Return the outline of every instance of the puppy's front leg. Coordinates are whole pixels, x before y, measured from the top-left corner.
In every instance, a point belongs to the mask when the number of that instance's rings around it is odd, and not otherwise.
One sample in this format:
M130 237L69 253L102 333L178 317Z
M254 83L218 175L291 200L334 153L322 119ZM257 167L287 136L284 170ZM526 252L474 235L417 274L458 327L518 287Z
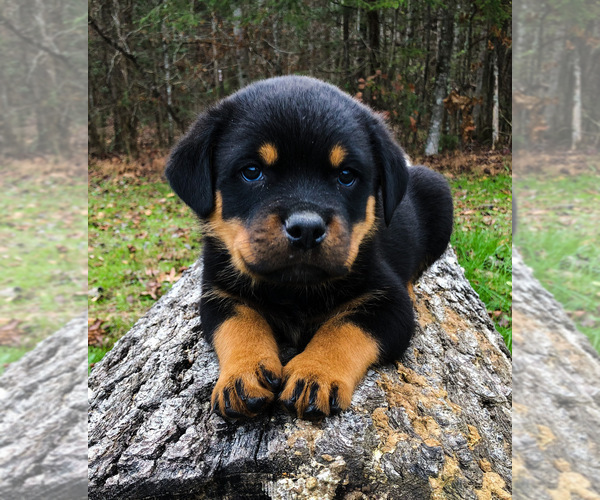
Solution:
M279 397L281 401L288 410L302 418L316 418L337 413L349 407L354 389L365 374L369 366L378 360L379 354L379 346L375 339L362 328L344 318L333 318L320 327L303 352L294 357L283 369L284 388Z
M221 323L213 333L213 344L220 363L220 375L212 394L212 407L228 418L254 417L273 401L281 383L282 367L279 357L278 347L272 331L266 320L256 311L245 305L237 305L233 315Z

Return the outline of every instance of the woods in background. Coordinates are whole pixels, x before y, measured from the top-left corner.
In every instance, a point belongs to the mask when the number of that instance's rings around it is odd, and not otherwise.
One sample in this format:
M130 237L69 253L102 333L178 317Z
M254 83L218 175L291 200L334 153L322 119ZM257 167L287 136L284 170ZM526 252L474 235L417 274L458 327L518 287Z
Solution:
M511 5L509 0L450 0L443 2L428 0L313 0L207 1L196 0L90 1L89 29L90 55L89 121L89 153L100 156L114 154L134 157L153 149L162 150L170 146L202 108L254 80L292 73L309 75L329 81L385 114L404 146L413 151L430 153L477 144L491 146L495 143L511 145Z

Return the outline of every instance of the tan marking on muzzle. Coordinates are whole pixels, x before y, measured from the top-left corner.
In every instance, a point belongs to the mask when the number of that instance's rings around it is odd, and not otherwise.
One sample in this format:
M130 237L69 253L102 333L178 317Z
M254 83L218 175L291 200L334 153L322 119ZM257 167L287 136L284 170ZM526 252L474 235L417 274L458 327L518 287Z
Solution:
M375 229L375 222L376 218L375 211L375 196L370 196L367 202L366 208L365 219L359 223L355 224L352 230L350 242L350 247L347 260L346 259L345 266L350 269L358 255L360 246L364 239L372 234Z
M222 243L229 253L231 257L231 262L236 269L245 274L252 276L252 273L248 270L245 261L252 258L248 232L240 219L235 218L224 220L222 214L222 209L223 205L221 192L217 191L215 199L215 209L209 218L205 227L209 235L214 237Z

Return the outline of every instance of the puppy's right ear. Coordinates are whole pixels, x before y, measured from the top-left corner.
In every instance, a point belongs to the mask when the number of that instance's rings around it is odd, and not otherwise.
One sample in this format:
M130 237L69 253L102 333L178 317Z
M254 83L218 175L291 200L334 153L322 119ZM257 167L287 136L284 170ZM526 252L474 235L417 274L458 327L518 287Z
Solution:
M187 133L174 148L171 153L165 171L165 175L172 189L200 218L207 218L214 209L214 188L213 149L219 133L220 124L223 123L223 106L219 105L201 114Z

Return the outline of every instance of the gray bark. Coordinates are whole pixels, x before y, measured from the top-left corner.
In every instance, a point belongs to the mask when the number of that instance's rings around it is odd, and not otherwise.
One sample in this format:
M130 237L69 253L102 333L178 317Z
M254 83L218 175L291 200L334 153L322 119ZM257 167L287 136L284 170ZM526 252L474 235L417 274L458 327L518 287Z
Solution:
M171 71L171 67L169 49L167 42L168 34L164 18L161 24L163 59L163 63L165 75L164 79L165 83L167 105L170 109L173 105L172 94ZM173 116L168 112L168 144L173 144Z
M236 57L238 81L238 87L243 88L246 84L246 79L245 69L249 65L247 48L244 45L245 28L242 27L241 22L243 12L241 6L235 6L233 13L233 32L236 45Z
M87 322L85 316L69 323L18 361L10 365L0 379L0 497L4 500L58 500L83 499L87 497L86 394L87 364Z
M546 500L581 498L588 500L600 500L600 358L585 336L578 331L560 306L533 276L531 270L524 265L516 249L513 254L513 301L514 402L513 425L515 498Z
M438 153L439 143L441 135L441 128L444 110L444 105L443 100L446 96L448 91L447 87L450 74L450 66L453 46L454 16L455 7L452 2L447 8L441 10L442 14L441 29L439 40L437 57L436 80L434 91L434 101L431 114L431 122L425 152L426 155L433 155Z
M218 376L218 364L213 350L202 337L198 305L201 292L201 263L196 263L93 370L89 382L89 494L91 499L137 498L312 498L317 499L350 498L456 499L509 498L511 486L511 362L503 341L493 327L484 306L465 278L451 249L414 286L418 321L417 332L402 362L372 368L355 392L350 410L315 423L292 418L278 407L253 421L230 423L210 411L210 394Z

